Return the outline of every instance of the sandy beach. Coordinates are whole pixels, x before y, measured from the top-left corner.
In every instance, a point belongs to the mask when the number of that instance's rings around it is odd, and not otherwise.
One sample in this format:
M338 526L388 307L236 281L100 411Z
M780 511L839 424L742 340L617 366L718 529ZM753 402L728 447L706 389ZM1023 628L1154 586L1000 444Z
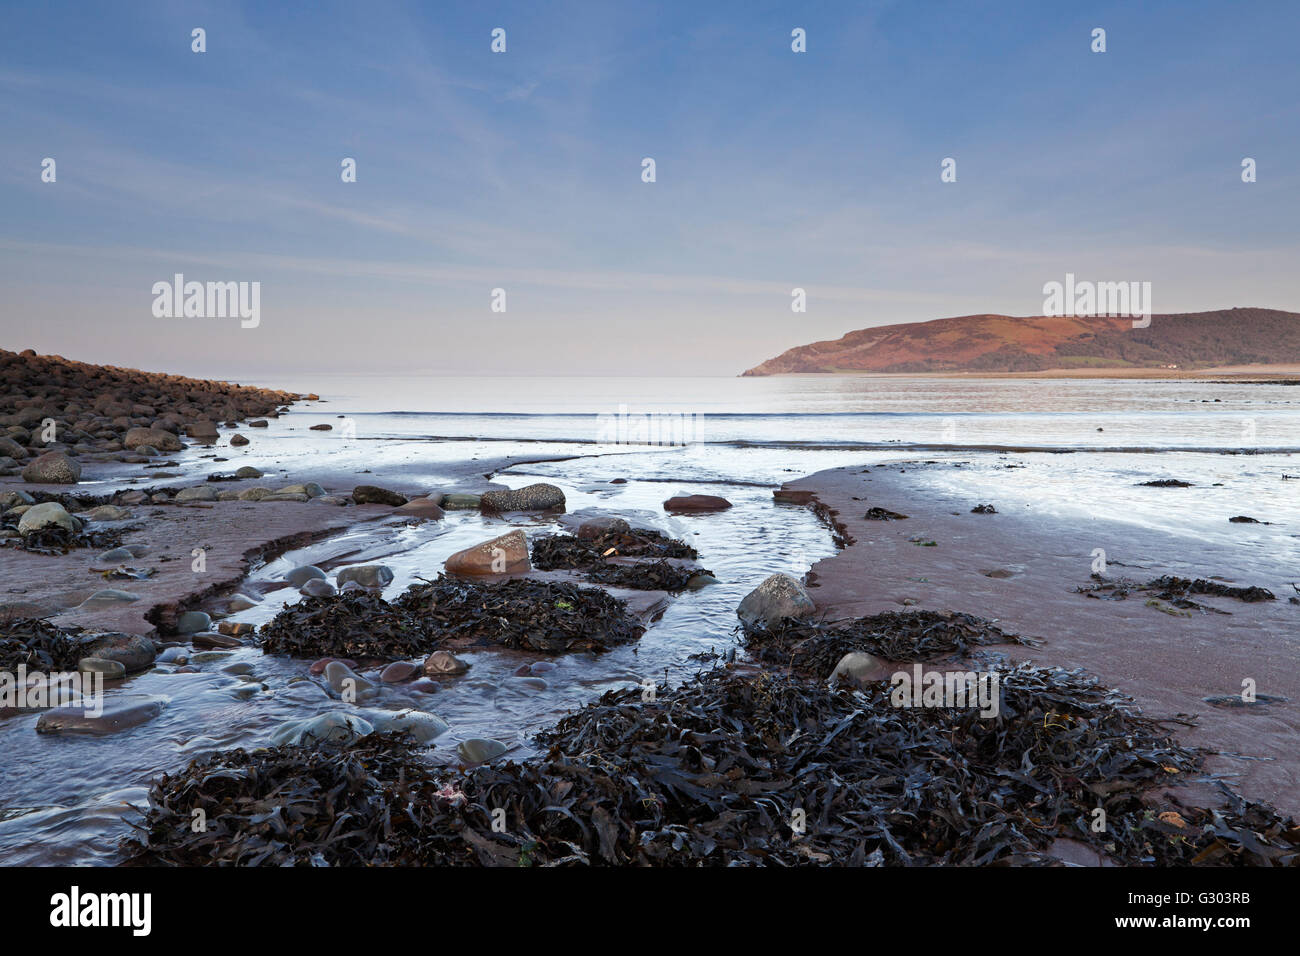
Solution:
M952 466L912 462L883 467L835 469L786 483L786 492L803 492L828 509L849 544L836 555L813 564L810 590L819 612L834 620L908 607L963 611L996 620L1004 629L1045 639L1041 649L1005 648L1012 659L1029 659L1043 666L1081 667L1132 696L1148 714L1195 714L1199 726L1179 732L1185 742L1220 752L1208 764L1249 798L1271 802L1286 813L1300 814L1300 760L1292 744L1300 729L1293 707L1211 706L1204 697L1240 695L1244 678L1255 680L1259 693L1300 700L1300 677L1291 665L1298 653L1300 606L1290 602L1292 579L1279 569L1242 571L1249 535L1240 547L1188 546L1186 539L1137 530L1116 520L1073 524L1000 509L995 515L970 513L980 500L919 494L907 479L922 469ZM1255 603L1206 596L1203 603L1224 613L1193 612L1187 618L1163 612L1136 594L1124 601L1093 600L1074 590L1094 584L1090 576L1096 547L1105 549L1109 576L1148 580L1166 574L1268 588L1278 599ZM868 520L863 516L873 506L909 516L905 521Z

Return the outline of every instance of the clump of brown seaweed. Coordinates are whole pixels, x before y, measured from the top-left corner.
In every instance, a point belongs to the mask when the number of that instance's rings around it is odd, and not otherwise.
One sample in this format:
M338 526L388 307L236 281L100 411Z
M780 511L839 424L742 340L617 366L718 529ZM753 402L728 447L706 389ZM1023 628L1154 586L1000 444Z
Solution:
M1075 588L1075 592L1084 594L1089 597L1113 600L1126 600L1131 593L1138 592L1151 595L1175 607L1186 610L1218 611L1215 609L1191 600L1190 595L1206 595L1232 598L1247 603L1253 603L1276 600L1275 595L1267 589L1256 586L1243 587L1227 585L1207 579L1190 579L1167 575L1142 583L1123 578L1111 582L1094 575L1095 583L1091 586Z
M763 664L784 668L795 674L825 680L846 653L861 651L894 661L929 661L952 657L967 657L974 646L1005 644L1039 646L1043 641L1007 633L991 622L965 613L917 610L901 612L893 611L844 621L828 622L787 619L766 627L746 628L743 634L744 645L752 657Z
M285 608L258 630L263 652L310 658L328 656L357 659L405 659L425 653L433 642L426 627L408 612L367 591L349 591L326 596L306 596L298 603Z
M609 532L591 540L569 535L549 535L536 537L531 546L532 565L540 570L579 570L589 582L641 590L659 590L679 592L687 588L692 578L699 574L712 574L704 569L673 565L666 558L697 557L695 550L681 541L664 537L653 531ZM616 557L651 558L655 560L637 560L631 563L616 563L610 559Z
M107 550L120 545L124 528L109 528L72 530L56 525L47 526L4 539L3 546L20 549L33 553L53 556L66 554L73 549L90 549ZM0 518L0 526L6 530L17 531L21 516L10 513Z
M495 583L466 582L441 575L435 580L411 586L393 602L393 607L415 618L439 643L456 647L491 645L553 654L576 651L598 652L639 639L646 628L627 608L626 603L598 588L581 587L570 583L518 579Z
M990 719L974 708L894 707L885 682L854 692L775 673L741 676L721 667L648 700L639 688L611 691L537 738L548 752L520 763L488 764L463 772L434 770L402 738L372 734L352 744L219 753L155 781L139 836L123 844L128 862L158 865L736 865L1053 864L1052 844L1061 837L1087 844L1111 861L1131 865L1296 865L1300 860L1300 828L1267 806L1236 800L1220 810L1177 809L1158 791L1198 770L1202 754L1176 745L1161 724L1136 712L1128 699L1075 672L1021 665L1000 671L1001 710ZM1106 832L1091 832L1096 808L1106 811ZM196 834L191 824L194 810L204 810L207 828ZM493 826L504 809L507 827Z
M81 643L79 627L63 628L44 620L33 618L0 619L0 671L15 672L20 665L25 665L28 671L40 671L47 674L59 671L76 670L79 659L84 656L79 649Z

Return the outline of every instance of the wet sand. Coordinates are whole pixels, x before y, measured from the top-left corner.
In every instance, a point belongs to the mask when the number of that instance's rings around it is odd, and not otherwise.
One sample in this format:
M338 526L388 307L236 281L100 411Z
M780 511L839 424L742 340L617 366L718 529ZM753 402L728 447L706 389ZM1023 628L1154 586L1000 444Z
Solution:
M1047 640L1042 648L1004 648L1010 659L1086 670L1131 696L1150 715L1195 714L1199 726L1177 731L1182 742L1242 756L1212 755L1206 766L1246 798L1269 802L1285 814L1300 815L1300 757L1295 746L1300 737L1300 670L1300 606L1291 603L1293 574L1282 568L1238 580L1242 563L1258 566L1259 554L1246 561L1240 548L1197 544L1101 518L1080 525L1026 513L971 514L975 500L918 492L906 474L924 464L831 469L787 483L785 490L811 494L850 542L840 553L812 565L810 593L821 613L834 620L914 607L965 612L997 620L1004 629ZM1229 612L1225 615L1192 611L1190 617L1173 616L1146 604L1147 596L1135 592L1125 601L1095 600L1072 590L1089 584L1095 548L1104 548L1109 562L1106 576L1146 581L1165 574L1224 579L1225 584L1268 587L1278 600L1251 604L1205 595L1196 601ZM1226 708L1203 702L1210 695L1240 695L1244 678L1254 679L1258 694L1289 698L1286 703ZM904 521L868 521L862 516L872 506L909 515ZM1182 799L1213 799L1210 787L1183 789ZM936 543L932 548L908 540L915 537Z

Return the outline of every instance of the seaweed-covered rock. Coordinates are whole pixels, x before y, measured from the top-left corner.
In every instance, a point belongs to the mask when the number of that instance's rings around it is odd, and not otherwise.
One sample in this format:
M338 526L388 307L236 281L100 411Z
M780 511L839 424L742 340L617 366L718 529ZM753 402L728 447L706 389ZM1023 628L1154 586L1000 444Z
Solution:
M597 652L638 639L645 631L644 625L627 610L626 603L599 589L580 587L572 584L521 579L495 583L471 583L440 576L436 581L412 586L394 602L394 606L411 614L444 646L499 646L550 653L584 650Z
M309 596L281 611L258 631L263 651L307 658L333 657L391 659L406 659L423 655L433 642L419 620L403 609L390 604L373 591L357 590L319 597Z
M845 658L857 653L891 661L931 661L948 658L964 658L979 646L1010 644L1033 647L1042 641L1005 632L991 622L965 613L925 611L893 611L836 622L821 622L787 619L745 628L745 648L759 662L819 681L836 672Z
M75 520L60 503L51 501L33 505L23 512L18 524L19 534L27 535L55 525L69 532L74 532L78 530Z
M610 560L653 554L695 554L694 550L682 542L657 536L650 537L618 529L616 525L595 537L564 535L546 535L534 540L531 553L533 565L542 570L566 569L581 570L588 581L616 587L674 592L686 590L697 576L712 574L702 569L673 564L661 557L657 560Z
M406 496L396 492L373 485L361 485L354 488L352 495L353 500L358 504L367 504L372 503L388 505L396 507L406 504L408 500Z

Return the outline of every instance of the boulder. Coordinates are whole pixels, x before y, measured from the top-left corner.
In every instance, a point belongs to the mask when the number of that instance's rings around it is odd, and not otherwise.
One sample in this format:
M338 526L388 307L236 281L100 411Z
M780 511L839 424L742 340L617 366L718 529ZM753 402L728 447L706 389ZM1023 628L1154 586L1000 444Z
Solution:
M353 489L352 498L358 504L376 503L397 507L407 504L408 500L405 496L390 490L371 485L360 485Z
M46 502L28 507L22 514L18 526L19 534L26 535L51 526L57 526L73 533L77 530L77 523L61 504L54 502Z
M178 503L195 501L206 502L218 500L218 491L213 485L206 485L194 486L180 489L177 493L174 500Z
M79 481L81 474L81 465L62 452L52 451L43 454L34 459L23 468L22 475L23 480L30 483L57 484L74 484Z
M186 611L177 616L175 627L178 634L192 634L208 630L212 623L210 615L202 611Z
M27 458L30 452L14 439L7 437L0 437L0 454L16 460L21 460Z
M185 446L175 435L167 431L155 428L136 427L130 429L126 432L122 442L123 446L128 449L138 449L142 447L150 447L160 452L177 452L183 450Z
M870 682L888 679L894 669L887 661L865 652L856 651L845 654L839 661L829 677L829 683L833 685L844 683L860 687Z
M113 680L125 678L126 672L124 665L118 661L92 657L83 657L78 663L78 670L83 673L93 674L95 673L102 674L105 680Z
M754 626L766 623L774 623L787 618L809 618L815 611L814 603L801 583L788 574L777 573L768 577L742 600L737 610L737 615L746 626Z
M459 744L457 750L462 759L467 763L476 764L488 762L506 753L509 748L503 743L494 739L486 738L470 738Z
M37 721L36 732L41 734L92 735L107 735L140 725L156 717L165 708L165 699L156 697L122 699L105 705L101 713L97 714L79 706L60 707L44 712Z
M563 510L567 501L561 488L545 483L537 483L516 489L487 491L481 497L482 510L494 512Z
M243 466L235 472L236 479L246 479L263 477L263 472L256 468L251 466Z
M333 595L336 591L335 587L329 582L322 578L311 578L303 583L299 589L302 594L314 597L323 597Z
M219 434L215 423L208 421L189 422L185 427L185 433L190 437L203 442L213 442L218 438Z
M419 665L406 661L396 661L386 666L379 675L380 681L386 683L397 683L402 682L419 673L420 669Z
M231 436L230 441L230 446L241 446L249 444L249 439L238 433L236 433Z
M396 513L432 520L438 520L444 518L444 512L437 502L428 497L409 500L406 504L396 508Z
M339 571L336 577L337 586L341 587L349 581L354 581L366 588L379 589L392 582L395 576L391 569L383 565L364 565L346 568Z
M478 510L481 506L481 499L480 495L457 493L449 493L441 496L440 506L445 510Z
M291 585L301 589L305 583L313 578L325 580L327 576L324 571L315 566L299 566L286 573L284 579Z
M531 570L527 541L524 531L516 530L455 553L446 559L445 568L449 573L467 575L498 574L514 574L525 573Z
M325 489L319 484L315 482L308 482L288 485L275 490L275 494L300 494L305 495L309 498L313 498L321 496L325 494Z
M131 517L131 513L125 508L115 505L107 504L95 507L86 513L85 518L94 521L120 521Z
M667 512L711 512L724 510L733 506L727 499L718 496L697 494L691 495L679 495L664 501L663 506Z
M334 660L327 664L324 671L324 677L329 686L349 703L375 696L378 692L376 685L357 674L342 661Z
M445 650L439 650L430 654L423 664L423 671L428 676L452 676L462 674L468 671L470 665Z
M154 644L151 640L141 635L121 633L108 633L96 637L81 648L84 657L120 662L127 674L142 671L153 665L156 653Z
M429 743L449 729L448 723L435 715L415 710L408 710L399 712L369 711L365 715L379 733L401 732L409 734L419 744Z
M336 711L332 711L310 718L291 721L281 725L271 734L271 743L275 745L329 742L344 742L353 740L373 732L374 728L370 723L357 715Z

